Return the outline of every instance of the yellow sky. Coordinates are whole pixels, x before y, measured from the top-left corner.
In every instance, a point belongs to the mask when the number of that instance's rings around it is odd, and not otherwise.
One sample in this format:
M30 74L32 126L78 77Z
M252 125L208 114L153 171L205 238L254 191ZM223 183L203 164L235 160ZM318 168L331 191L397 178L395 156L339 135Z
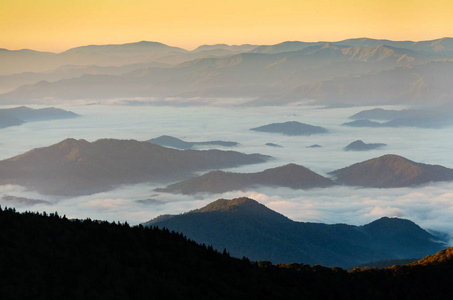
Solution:
M72 47L90 44L113 44L139 41L143 40L159 42L188 49L192 49L201 44L225 43L230 44L273 44L288 40L311 41L327 40L332 41L356 37L384 38L398 40L427 40L453 35L453 0L428 1L424 0L306 0L302 1L288 0L138 0L0 0L0 48L15 49L25 48L56 52L67 50Z

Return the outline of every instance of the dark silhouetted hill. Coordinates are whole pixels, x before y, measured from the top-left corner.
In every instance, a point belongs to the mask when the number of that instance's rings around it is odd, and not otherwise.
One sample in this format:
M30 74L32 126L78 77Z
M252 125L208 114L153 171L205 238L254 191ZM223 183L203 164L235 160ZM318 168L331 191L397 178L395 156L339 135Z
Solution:
M227 248L233 256L239 257L246 256L253 260L261 259L284 263L297 262L303 264L347 267L373 261L407 258L422 257L436 252L443 248L445 244L434 241L435 237L408 220L383 218L364 226L354 226L342 224L330 225L318 223L295 222L271 210L251 199L244 198L229 200L220 199L203 208L180 215L168 216L163 219L151 220L143 225L164 227L179 232L200 243L212 244L216 249Z
M448 299L451 295L453 272L452 248L448 248L412 264L382 269L356 268L350 272L337 268L328 268L297 263L273 265L267 261L252 262L246 258L239 259L230 257L227 248L219 252L210 246L200 245L179 234L165 230L140 226L131 227L126 223L111 223L103 221L68 219L55 213L42 215L28 212L19 215L12 209L0 208L0 287L3 299L149 299L151 294L153 299L361 299ZM250 209L264 215L267 211L262 207L246 200L236 200L223 205L221 201L215 209L224 208L232 214ZM265 219L277 222L287 222L284 217L274 214Z

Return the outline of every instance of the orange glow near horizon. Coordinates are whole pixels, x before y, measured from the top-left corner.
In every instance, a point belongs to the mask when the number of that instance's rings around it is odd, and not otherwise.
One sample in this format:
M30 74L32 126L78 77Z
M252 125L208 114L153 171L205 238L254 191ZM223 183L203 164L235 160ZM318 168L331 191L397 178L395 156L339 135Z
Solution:
M434 2L423 0L401 0L397 1L383 0L360 1L354 0L232 0L228 1L196 0L167 0L163 1L139 0L0 0L0 48L15 49L29 48L44 51L60 52L76 46L92 44L118 44L144 40L161 42L173 46L192 49L202 44L226 43L231 44L274 44L288 40L311 41L336 41L349 38L365 37L398 40L429 40L453 35L452 0L438 0Z

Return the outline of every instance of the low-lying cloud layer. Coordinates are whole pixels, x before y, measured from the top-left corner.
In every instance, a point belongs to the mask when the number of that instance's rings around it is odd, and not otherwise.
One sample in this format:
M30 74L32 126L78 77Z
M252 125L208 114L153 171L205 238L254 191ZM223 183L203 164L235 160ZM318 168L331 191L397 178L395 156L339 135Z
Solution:
M1 129L0 159L5 159L37 147L48 146L69 137L91 141L104 138L147 140L162 135L169 135L189 141L224 140L239 142L238 146L227 150L272 155L275 159L266 163L229 169L236 172L256 172L290 163L297 163L323 175L338 168L390 153L397 154L418 162L441 165L452 168L453 131L449 128L439 129L395 128L352 128L341 126L354 113L372 107L325 109L307 106L247 108L223 107L190 107L114 106L68 106L63 108L82 115L75 119L25 124L21 126ZM389 189L370 189L339 186L321 189L297 190L282 188L260 188L249 191L236 191L223 194L190 196L155 193L154 189L166 185L144 184L119 187L109 192L73 198L64 198L44 196L17 186L0 186L0 205L5 206L14 206L19 210L55 212L70 217L99 219L137 224L163 214L177 214L201 207L219 198L250 197L294 220L307 222L342 223L362 225L384 216L394 216L412 220L424 228L448 233L453 238L453 183L436 183L421 187ZM277 134L252 132L248 129L268 124L287 121L297 121L327 128L330 133L301 137L291 137ZM358 138L367 143L382 142L389 145L384 149L360 152L345 152L342 148ZM23 198L16 202L1 198L5 195ZM265 146L267 142L283 146L279 148ZM322 148L306 148L314 144L320 144ZM28 201L26 199L51 202ZM403 107L391 107L398 110Z
M52 203L37 203L32 206L22 203L16 203L16 209L20 211L28 210L35 211L58 212L72 218L84 218L89 217L93 219L127 222L131 224L137 224L158 216L162 214L178 214L199 208L211 202L220 198L230 199L245 196L249 197L286 216L295 221L328 223L329 224L342 223L354 225L363 225L385 216L402 218L412 220L423 228L449 234L453 239L453 183L438 183L427 186L411 188L378 189L358 188L339 186L321 189L299 190L263 187L248 191L237 191L220 194L200 194L193 197L184 195L178 195L162 193L158 194L153 192L155 186L143 184L123 187L109 192L67 199L51 199ZM1 191L23 197L33 199L39 196L16 186L3 186ZM0 200L1 206L11 206L10 202Z

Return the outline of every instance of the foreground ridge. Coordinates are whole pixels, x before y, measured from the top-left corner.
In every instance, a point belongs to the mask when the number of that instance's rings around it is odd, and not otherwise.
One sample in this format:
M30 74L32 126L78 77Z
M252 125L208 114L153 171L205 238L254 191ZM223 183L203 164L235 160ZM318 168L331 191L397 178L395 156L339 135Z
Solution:
M199 245L176 233L155 228L131 227L126 223L112 223L89 220L70 220L57 214L17 213L12 209L0 209L0 289L5 299L22 299L26 298L43 299L91 299L96 298L123 299L149 299L150 292L154 299L185 299L189 298L208 299L228 299L242 297L254 298L261 297L276 299L300 299L304 297L311 299L383 299L400 299L436 297L443 298L448 297L453 279L453 261L451 257L452 247L435 255L437 263L424 264L423 260L415 264L382 269L367 269L355 268L351 273L339 268L312 267L302 264L274 265L265 261L250 262L247 258L237 259L230 257L225 249L222 254L214 250L211 246Z

